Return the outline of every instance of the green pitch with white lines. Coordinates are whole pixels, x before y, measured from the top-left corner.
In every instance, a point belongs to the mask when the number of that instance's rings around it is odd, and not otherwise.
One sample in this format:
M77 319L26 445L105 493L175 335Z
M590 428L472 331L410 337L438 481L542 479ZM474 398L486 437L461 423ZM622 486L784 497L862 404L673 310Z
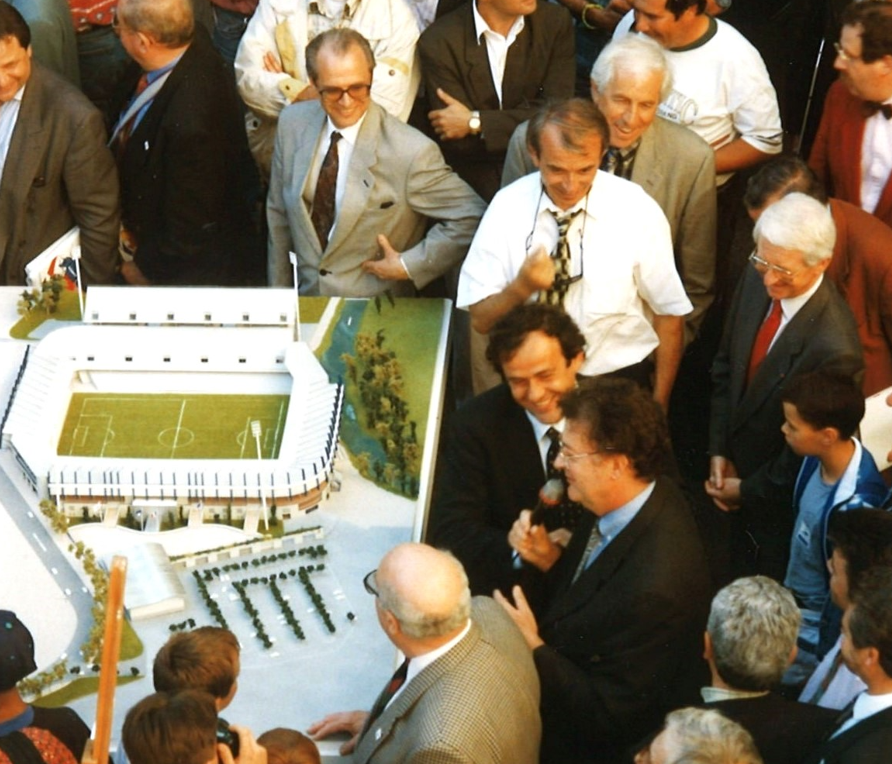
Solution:
M277 459L289 403L289 395L126 394L74 393L71 399L57 449L58 455L113 458L180 459L257 459L257 449L251 423L259 420L261 428L260 442L262 459Z

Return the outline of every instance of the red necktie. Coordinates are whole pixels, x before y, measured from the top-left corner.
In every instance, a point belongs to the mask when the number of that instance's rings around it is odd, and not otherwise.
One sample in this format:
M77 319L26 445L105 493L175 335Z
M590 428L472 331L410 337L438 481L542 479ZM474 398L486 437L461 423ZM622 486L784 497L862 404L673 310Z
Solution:
M369 717L366 723L366 729L378 718L395 695L405 682L410 659L406 658L396 671L391 679L378 697L370 712Z
M781 304L779 300L773 300L771 310L769 314L760 327L755 339L747 372L747 384L749 384L767 354L773 340L781 324L782 314Z
M118 140L118 153L120 157L132 133L139 111L136 111L118 133L117 142ZM133 96L130 103L133 103L146 89L148 86L147 72L143 72L139 79Z

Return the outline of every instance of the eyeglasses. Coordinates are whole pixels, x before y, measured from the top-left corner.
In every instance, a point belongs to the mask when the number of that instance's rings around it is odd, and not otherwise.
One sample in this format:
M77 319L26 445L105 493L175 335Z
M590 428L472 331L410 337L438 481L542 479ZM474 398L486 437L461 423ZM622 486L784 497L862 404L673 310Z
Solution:
M352 100L362 100L368 97L370 92L371 84L353 84L346 88L330 87L324 87L317 89L323 101L330 103L335 103L341 100L345 94L349 95Z
M377 598L379 597L379 593L375 587L376 583L375 575L378 569L374 569L367 574L363 579L363 584L367 593ZM375 585L372 584L373 580Z
M590 452L572 453L568 453L565 445L560 441L557 455L566 462L572 462L582 457L598 455L602 453L614 451L615 449L611 447L606 447Z
M580 271L577 275L565 277L561 277L556 274L551 289L561 291L565 290L571 285L581 280L584 276L584 239L587 214L583 211L582 216L582 224L579 233L579 251ZM540 195L534 215L532 227L525 241L525 249L527 256L529 255L537 225L542 201L545 193L545 189L543 185L540 190ZM586 195L583 210L587 210L589 189Z
M839 42L834 42L834 48L838 56L845 62L850 63L862 60L862 56L855 56L848 53L844 50L842 46Z
M749 257L749 261L758 273L764 274L770 271L774 272L778 277L784 280L792 280L805 268L793 271L771 263L761 258L754 250Z

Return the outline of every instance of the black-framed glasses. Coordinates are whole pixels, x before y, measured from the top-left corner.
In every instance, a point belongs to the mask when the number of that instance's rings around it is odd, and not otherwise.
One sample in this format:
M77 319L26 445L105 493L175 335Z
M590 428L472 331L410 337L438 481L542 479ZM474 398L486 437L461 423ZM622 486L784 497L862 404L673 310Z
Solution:
M349 95L352 100L363 100L369 96L370 92L371 84L361 83L356 83L345 88L331 87L320 87L318 91L322 99L328 103L335 103L341 100L345 94Z
M374 569L367 574L363 579L363 584L367 593L377 598L380 596L376 586L377 584L375 576L378 569Z

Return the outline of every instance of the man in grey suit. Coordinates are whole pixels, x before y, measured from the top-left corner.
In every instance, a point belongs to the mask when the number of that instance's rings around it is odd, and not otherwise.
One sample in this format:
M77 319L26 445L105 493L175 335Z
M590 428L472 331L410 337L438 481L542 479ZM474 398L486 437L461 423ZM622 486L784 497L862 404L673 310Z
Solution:
M672 74L662 48L650 38L627 36L607 45L596 60L591 73L591 96L607 120L610 133L610 145L601 168L639 184L659 204L670 224L676 263L685 291L695 308L685 319L685 344L694 338L713 297L716 243L716 202L714 153L706 142L684 127L657 117L657 107L672 86ZM502 178L502 187L536 170L527 144L527 121L515 130L508 147Z
M82 251L82 272L87 283L108 283L113 280L116 266L119 223L118 181L112 155L107 147L102 116L72 84L32 60L29 28L17 10L0 0L0 285L25 285L25 265L74 225L79 225Z
M419 761L443 761L472 764L535 764L538 760L541 726L539 711L539 683L533 661L521 633L493 600L481 597L471 599L468 582L460 563L451 555L423 544L407 543L395 547L365 579L366 590L374 596L378 619L389 640L407 657L369 712L356 711L333 714L308 728L316 740L344 730L354 736L340 748L342 756L352 751L355 764Z
M314 38L306 50L308 74L320 96L319 102L299 102L283 110L278 129L267 208L269 225L268 276L271 285L281 286L293 283L289 252L297 252L299 293L367 297L389 290L396 295L409 295L451 269L462 261L483 210L483 202L445 163L438 147L421 133L396 120L369 99L374 57L368 42L354 29L332 29ZM428 229L430 218L438 221Z

